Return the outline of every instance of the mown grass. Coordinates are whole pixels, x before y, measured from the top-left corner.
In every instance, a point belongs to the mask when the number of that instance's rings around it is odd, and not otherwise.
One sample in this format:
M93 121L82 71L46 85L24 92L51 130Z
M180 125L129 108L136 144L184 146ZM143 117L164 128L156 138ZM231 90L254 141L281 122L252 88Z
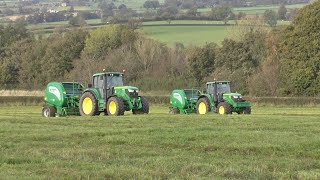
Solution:
M0 177L7 179L54 179L90 179L152 179L199 179L203 178L218 179L320 179L320 173L320 120L320 108L277 108L271 107L257 108L253 107L253 114L246 116L239 115L223 116L212 114L204 116L192 115L167 115L168 107L162 106L152 106L150 114L135 116L128 113L121 117L75 117L75 116L45 119L40 116L41 107L36 106L32 107L0 107Z
M206 25L196 26L192 25L178 26L171 25L169 26L166 25L162 26L144 26L143 31L145 34L170 46L173 46L176 42L182 43L187 46L190 45L203 45L212 42L221 43L227 34L227 26L204 26Z

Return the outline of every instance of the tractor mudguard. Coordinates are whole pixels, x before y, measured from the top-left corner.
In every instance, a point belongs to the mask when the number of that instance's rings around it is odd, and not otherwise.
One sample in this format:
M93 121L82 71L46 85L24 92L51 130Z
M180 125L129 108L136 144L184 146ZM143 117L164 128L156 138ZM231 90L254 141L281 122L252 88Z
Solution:
M203 95L199 96L198 100L202 98L206 98L209 100L210 106L210 108L212 111L215 106L213 99L209 94L201 94Z
M83 93L88 92L92 93L97 100L101 99L101 97L100 93L97 89L93 88L87 88L89 89L85 89L83 92Z

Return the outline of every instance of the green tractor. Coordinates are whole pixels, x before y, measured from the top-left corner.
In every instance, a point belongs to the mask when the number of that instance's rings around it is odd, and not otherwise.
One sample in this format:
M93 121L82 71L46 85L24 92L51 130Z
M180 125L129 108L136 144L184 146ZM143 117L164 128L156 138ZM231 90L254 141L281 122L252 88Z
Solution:
M131 86L123 86L123 73L113 72L104 72L102 73L98 73L93 75L92 84L88 88L84 90L79 102L79 111L82 116L93 116L98 115L103 112L105 115L116 116L123 115L125 111L130 111L131 109L133 114L145 114L149 113L149 105L147 101L143 96L139 96L138 93L139 92L138 88Z
M206 93L201 93L197 89L195 92L188 96L188 91L184 90L174 90L170 98L170 105L171 103L170 112L173 113L178 113L176 112L184 113L195 112L198 114L206 114L212 111L216 112L220 114L231 114L235 112L239 114L251 114L251 106L249 102L245 101L239 93L231 93L230 82L228 81L215 81L211 82L206 82Z
M42 115L45 117L66 116L67 115L80 115L79 110L79 101L82 94L83 86L81 83L75 82L49 82L45 90L45 94L44 98L45 104L42 110Z

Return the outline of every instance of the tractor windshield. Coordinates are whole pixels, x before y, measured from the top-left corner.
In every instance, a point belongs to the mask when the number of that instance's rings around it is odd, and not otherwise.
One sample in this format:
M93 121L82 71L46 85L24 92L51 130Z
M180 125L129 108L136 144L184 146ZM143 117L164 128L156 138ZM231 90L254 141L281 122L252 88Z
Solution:
M230 88L230 84L217 84L217 93L221 94L224 93L230 93L231 92Z
M108 87L123 86L123 80L122 75L114 75L112 76L107 76L107 81Z

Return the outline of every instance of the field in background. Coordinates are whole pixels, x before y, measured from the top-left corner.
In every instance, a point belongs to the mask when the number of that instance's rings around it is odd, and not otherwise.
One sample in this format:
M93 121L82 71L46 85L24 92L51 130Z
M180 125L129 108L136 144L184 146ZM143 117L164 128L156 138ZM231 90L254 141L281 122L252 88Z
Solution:
M320 145L319 136L320 130L320 108L277 108L271 107L253 108L253 115L240 115L222 116L215 114L210 114L205 116L191 115L167 115L168 108L160 106L151 106L151 114L134 116L127 113L121 117L81 117L69 116L71 117L43 119L40 115L41 107L0 107L0 148L1 152L0 161L0 176L6 179L19 179L27 177L31 179L45 179L54 177L58 179L91 178L122 179L148 179L152 178L161 179L199 179L203 178L226 179L320 179Z
M176 42L182 43L186 46L191 45L203 45L212 42L221 43L227 34L226 30L227 26L210 26L200 25L202 26L194 25L185 25L181 26L181 25L177 26L169 25L171 26L165 25L160 26L144 26L143 31L146 35L151 37L172 47Z
M233 12L236 14L240 13L238 12L243 12L249 15L254 15L256 14L261 15L267 10L272 10L276 12L277 12L280 6L281 5L266 5L264 6L243 7L233 8ZM293 4L291 5L286 5L286 7L288 10L298 8L298 9L303 7L307 5L308 4ZM211 11L211 8L204 8L202 9L198 9L199 12L204 13Z

